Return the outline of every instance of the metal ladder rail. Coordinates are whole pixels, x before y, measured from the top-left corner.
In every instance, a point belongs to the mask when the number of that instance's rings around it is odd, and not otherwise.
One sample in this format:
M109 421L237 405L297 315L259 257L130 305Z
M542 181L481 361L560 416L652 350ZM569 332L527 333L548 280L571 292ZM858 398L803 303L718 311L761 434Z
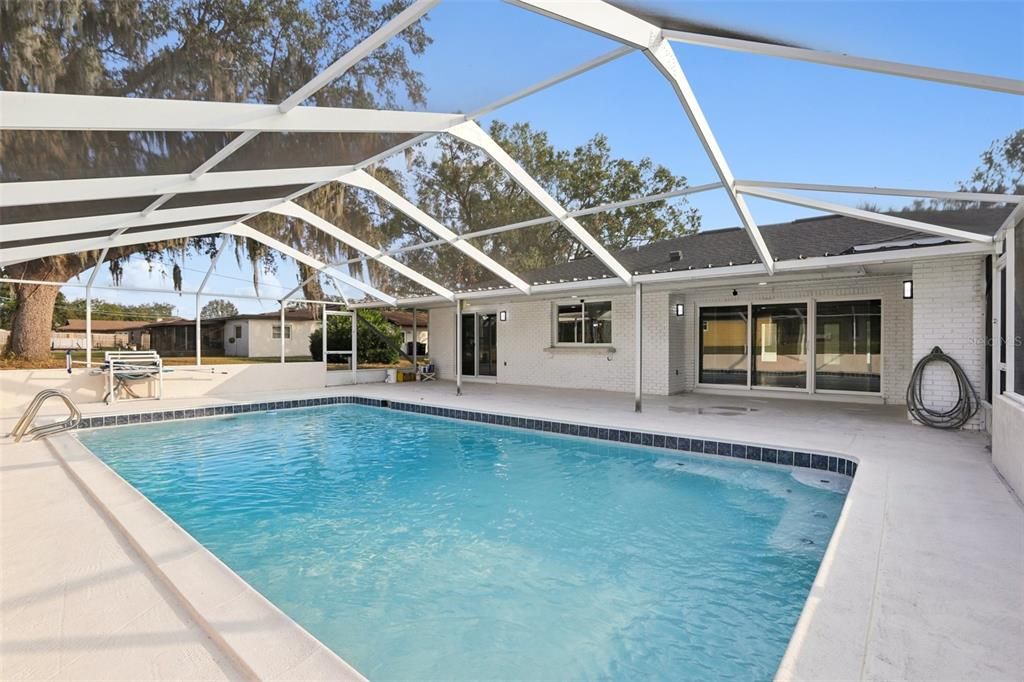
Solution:
M34 440L56 434L77 427L82 418L80 411L71 399L64 393L56 389L46 389L36 395L9 435L13 437L16 443L21 441L25 435L32 435ZM51 397L60 397L68 408L70 413L69 417L62 421L51 424L47 424L29 429L43 403Z

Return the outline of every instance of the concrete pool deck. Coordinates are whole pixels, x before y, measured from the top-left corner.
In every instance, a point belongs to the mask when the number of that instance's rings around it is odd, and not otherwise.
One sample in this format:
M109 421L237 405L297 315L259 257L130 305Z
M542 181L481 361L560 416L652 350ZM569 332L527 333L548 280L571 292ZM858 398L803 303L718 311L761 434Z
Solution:
M779 679L1019 679L1024 662L1024 508L993 469L984 434L940 432L909 424L901 407L755 397L696 394L645 397L644 413L635 414L628 394L465 383L462 397L455 397L453 383L374 384L309 391L201 399L134 402L82 406L87 416L323 395L353 395L698 437L721 438L854 456L860 463L853 488L779 673ZM30 533L34 523L48 525L52 546L69 532L63 507L77 504L88 510L89 502L63 469L45 464L46 445L5 445L0 477L3 485L3 611L4 679L14 676L12 665L27 666L29 655L9 645L27 639L35 626L35 637L51 642L50 656L69 656L56 622L46 623L11 608L6 594L27 594L31 588L57 590L65 581L61 571L108 570L112 590L120 581L146 574L144 565L117 572L116 558L84 556L59 550L63 566L38 567L27 539L14 551L6 538ZM225 661L199 637L188 643L211 672ZM119 530L99 519L79 534L118 544ZM118 666L129 658L140 664L155 653L127 645L109 650ZM179 678L189 675L170 666L148 677ZM70 668L56 675L68 679L89 677ZM129 619L121 632L147 631ZM163 595L165 606L174 614L174 595ZM61 488L60 503L45 491ZM6 432L14 421L8 417L0 427ZM725 406L739 411L707 409Z

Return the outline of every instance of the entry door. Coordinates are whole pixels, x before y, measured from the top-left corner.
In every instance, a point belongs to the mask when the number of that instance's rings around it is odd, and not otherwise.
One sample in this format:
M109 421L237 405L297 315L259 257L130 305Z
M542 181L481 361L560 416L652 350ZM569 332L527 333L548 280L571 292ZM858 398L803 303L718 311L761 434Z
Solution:
M462 356L460 360L462 376L472 376L491 377L496 376L498 364L497 349L497 313L464 313L462 319Z

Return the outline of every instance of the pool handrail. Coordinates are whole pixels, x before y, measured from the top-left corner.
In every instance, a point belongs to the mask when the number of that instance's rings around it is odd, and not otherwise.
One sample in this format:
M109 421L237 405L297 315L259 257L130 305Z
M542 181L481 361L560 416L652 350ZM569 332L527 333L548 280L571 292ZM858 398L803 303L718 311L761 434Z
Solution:
M81 413L73 401L62 391L55 389L45 389L36 395L9 435L14 438L15 443L19 442L27 435L32 435L34 440L56 434L77 427L82 418ZM61 398L69 410L70 414L68 418L64 420L31 428L30 427L43 403L52 396Z

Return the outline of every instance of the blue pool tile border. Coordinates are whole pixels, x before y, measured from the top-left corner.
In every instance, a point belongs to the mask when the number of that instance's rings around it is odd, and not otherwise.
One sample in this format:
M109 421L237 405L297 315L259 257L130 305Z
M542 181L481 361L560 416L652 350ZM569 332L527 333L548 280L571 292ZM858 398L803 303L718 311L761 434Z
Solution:
M746 443L694 438L643 431L598 427L575 423L506 415L413 403L346 395L264 402L227 404L210 407L89 417L83 417L77 429L87 429L150 423L328 405L355 404L481 423L630 444L641 445L670 450L758 461L800 468L820 470L854 478L858 469L857 461L839 456L781 449Z

